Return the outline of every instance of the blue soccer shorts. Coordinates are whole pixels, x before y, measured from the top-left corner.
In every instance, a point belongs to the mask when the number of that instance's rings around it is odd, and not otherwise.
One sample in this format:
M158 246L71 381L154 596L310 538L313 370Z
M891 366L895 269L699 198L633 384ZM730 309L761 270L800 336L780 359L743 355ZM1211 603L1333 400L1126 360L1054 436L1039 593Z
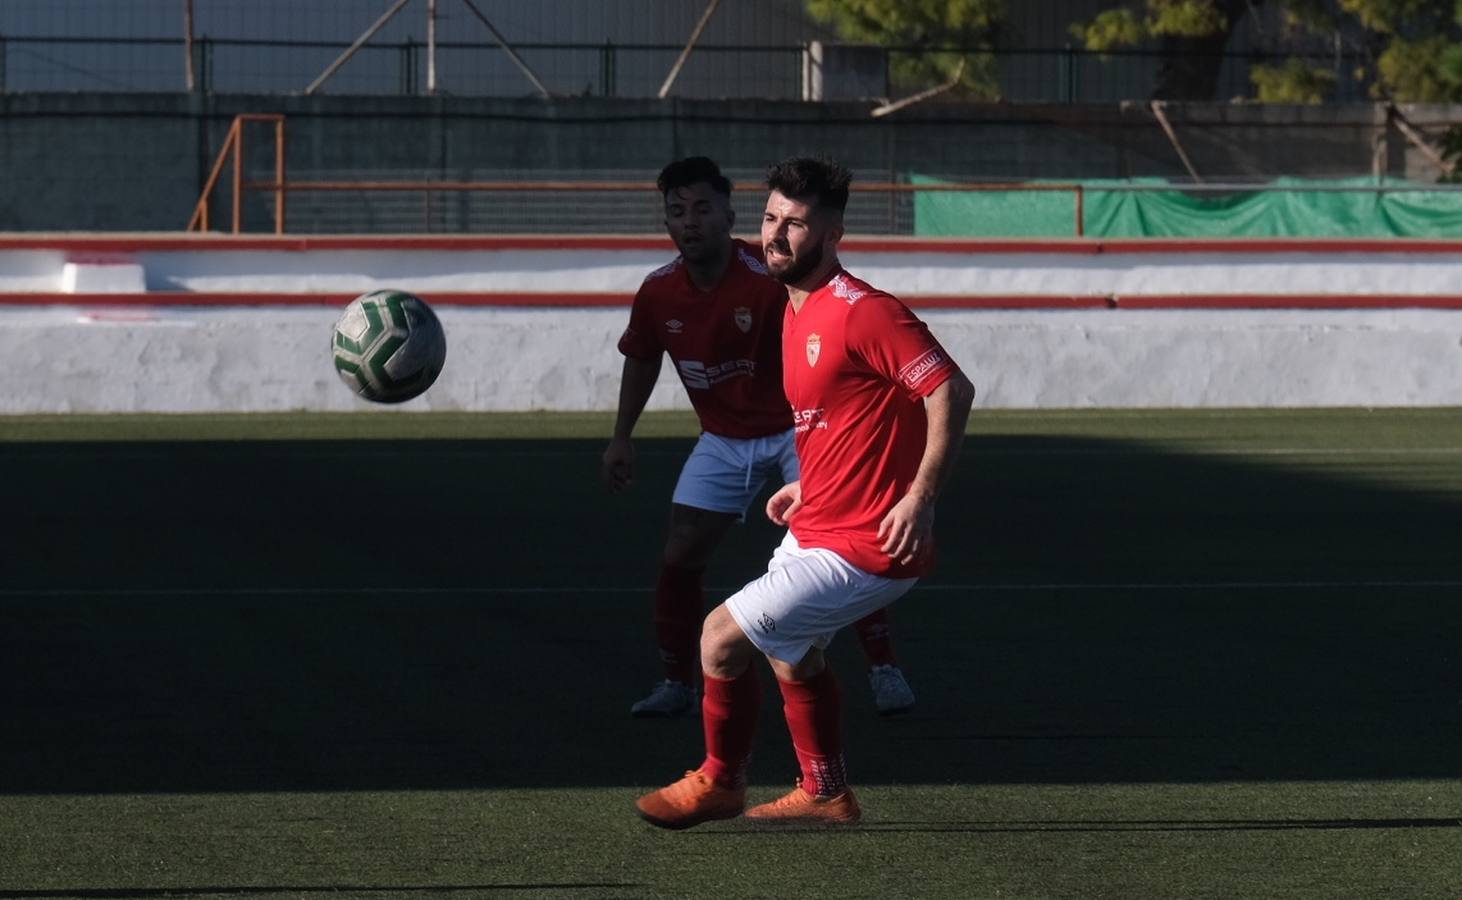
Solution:
M759 438L738 439L703 433L684 465L672 497L672 503L744 517L750 505L771 478L781 478L779 485L800 478L793 431L788 431Z

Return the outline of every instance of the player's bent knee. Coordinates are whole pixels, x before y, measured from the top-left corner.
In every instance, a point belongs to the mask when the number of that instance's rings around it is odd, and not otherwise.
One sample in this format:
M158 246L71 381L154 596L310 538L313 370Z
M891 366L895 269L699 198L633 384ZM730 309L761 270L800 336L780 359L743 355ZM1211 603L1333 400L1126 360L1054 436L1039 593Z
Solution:
M826 659L823 651L813 646L797 663L791 663L768 657L775 676L781 681L800 682L811 680L821 673L826 667Z
M705 569L709 561L710 548L701 543L681 538L672 533L665 546L662 558L664 565L684 569Z
M694 508L679 504L673 504L669 530L663 554L664 564L687 568L703 568L728 529L737 520L735 515Z
M706 673L716 678L733 678L739 675L750 662L755 652L755 648L723 604L715 608L707 617L703 626L701 638L701 661Z

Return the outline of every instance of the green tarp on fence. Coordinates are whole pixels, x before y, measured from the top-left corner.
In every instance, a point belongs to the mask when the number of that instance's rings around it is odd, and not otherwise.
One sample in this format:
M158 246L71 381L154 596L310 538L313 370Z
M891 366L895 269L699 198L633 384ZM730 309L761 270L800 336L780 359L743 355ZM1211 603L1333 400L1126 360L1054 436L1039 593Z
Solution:
M1261 190L1222 194L1186 193L1180 190L1121 190L1131 186L1160 187L1170 184L1163 179L1084 180L1084 234L1095 237L1462 237L1462 192L1438 190L1432 185L1385 181L1385 191L1356 191L1357 187L1377 187L1377 182L1368 178L1323 181L1291 178L1274 180ZM914 193L915 233L920 236L1003 237L1070 237L1076 234L1076 196L1074 191L944 191ZM913 175L912 184L941 184L937 179Z

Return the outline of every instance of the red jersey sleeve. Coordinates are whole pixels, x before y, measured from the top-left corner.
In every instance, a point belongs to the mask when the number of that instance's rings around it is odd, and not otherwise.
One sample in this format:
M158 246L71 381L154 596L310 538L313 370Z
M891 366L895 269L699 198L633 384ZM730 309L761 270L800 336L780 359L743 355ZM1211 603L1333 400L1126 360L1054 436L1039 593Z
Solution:
M647 279L638 290L632 304L629 323L618 342L618 349L624 356L639 359L652 359L662 355L664 349L653 326L653 316L652 312L653 300L649 287L651 282Z
M959 370L947 352L934 337L925 323L919 319L898 298L885 294L875 294L859 301L849 312L845 339L849 354L863 361L870 369L898 386L910 400L919 400L927 396Z

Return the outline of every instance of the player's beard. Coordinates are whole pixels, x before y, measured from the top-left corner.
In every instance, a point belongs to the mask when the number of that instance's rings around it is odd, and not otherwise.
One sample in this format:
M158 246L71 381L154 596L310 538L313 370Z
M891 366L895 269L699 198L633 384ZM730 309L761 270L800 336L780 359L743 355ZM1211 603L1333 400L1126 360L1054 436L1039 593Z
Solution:
M823 244L819 243L807 250L805 255L795 258L781 271L777 271L769 258L767 267L770 274L782 283L794 285L813 272L822 262L824 253ZM791 249L784 244L780 244L777 249L787 248Z

